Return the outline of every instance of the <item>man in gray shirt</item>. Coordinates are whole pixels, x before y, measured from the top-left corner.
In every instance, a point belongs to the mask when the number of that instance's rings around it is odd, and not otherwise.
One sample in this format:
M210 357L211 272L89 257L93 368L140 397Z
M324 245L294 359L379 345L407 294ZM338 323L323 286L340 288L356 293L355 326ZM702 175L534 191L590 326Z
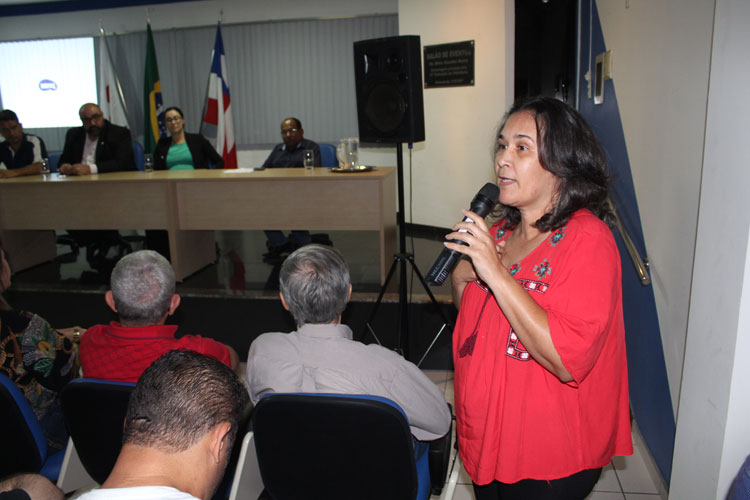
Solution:
M350 298L352 290L348 268L341 254L333 248L319 245L308 245L292 253L283 263L280 274L280 293L282 304L294 317L298 330L290 333L266 333L255 339L250 348L247 365L247 377L252 401L256 403L264 394L296 392L353 394L366 394L389 398L398 404L406 414L414 437L421 441L435 440L449 431L451 416L447 403L438 387L412 363L396 353L378 345L368 345L352 340L352 330L341 322L341 315Z

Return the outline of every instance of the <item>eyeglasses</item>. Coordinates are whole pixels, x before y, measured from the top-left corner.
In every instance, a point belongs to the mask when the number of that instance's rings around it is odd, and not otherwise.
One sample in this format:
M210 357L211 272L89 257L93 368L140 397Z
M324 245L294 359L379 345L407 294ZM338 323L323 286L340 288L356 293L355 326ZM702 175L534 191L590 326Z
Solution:
M176 122L182 120L182 117L178 116L173 116L175 117L171 117L165 118L165 122L169 123Z
M20 125L17 123L14 124L7 127L0 128L0 132L5 133L9 133L14 131L18 129Z
M288 135L297 133L300 130L296 128L292 128L290 129L285 129L281 130L281 135Z
M95 114L88 117L81 117L81 121L84 123L86 123L94 121L99 119L102 118L102 114Z

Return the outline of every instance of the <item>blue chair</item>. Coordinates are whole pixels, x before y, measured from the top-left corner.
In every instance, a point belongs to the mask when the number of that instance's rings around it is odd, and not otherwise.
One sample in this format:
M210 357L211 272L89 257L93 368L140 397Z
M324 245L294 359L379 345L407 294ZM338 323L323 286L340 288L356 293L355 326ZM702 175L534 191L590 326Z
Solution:
M57 172L57 171L62 153L63 152L48 152L48 157L50 164L50 172Z
M330 144L324 143L320 143L319 146L321 154L321 167L338 167L339 165L336 152L336 147Z
M121 449L123 425L130 396L135 387L134 383L115 382L85 378L78 378L68 383L61 392L61 399L66 427L81 463L90 477L99 484L103 483L113 468Z
M386 398L363 395L319 394L270 394L259 401L252 414L252 428L260 474L267 493L273 500L287 500L303 498L332 500L357 498L363 500L423 500L430 496L430 484L427 446L418 446L422 453L415 453L415 445L406 416L397 404Z
M41 425L23 393L10 378L0 372L0 427L3 433L3 450L0 454L0 470L3 475L22 472L38 473L43 475L54 482L58 477L65 452L64 450L50 453Z
M133 152L134 156L134 160L137 170L144 171L145 158L143 146L137 141L132 141Z

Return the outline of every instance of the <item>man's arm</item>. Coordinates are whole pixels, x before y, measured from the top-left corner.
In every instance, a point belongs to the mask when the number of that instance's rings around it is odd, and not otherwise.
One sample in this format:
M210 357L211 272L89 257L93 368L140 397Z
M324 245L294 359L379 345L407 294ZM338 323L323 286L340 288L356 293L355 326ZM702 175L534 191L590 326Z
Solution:
M416 438L422 441L428 441L440 438L447 433L450 427L451 416L449 408L441 390L414 364L406 360L396 353L392 353L399 364L399 373L394 379L391 387L392 399L401 406L408 418L412 433Z
M230 366L233 371L239 376L243 375L240 370L240 364L239 357L236 351L229 345L225 344L225 346L229 352L230 362Z
M313 151L314 153L314 165L317 166L322 166L322 158L320 148L318 144L314 143Z
M13 169L0 169L0 178L10 178L22 176L32 175L41 173L41 163L33 163L24 167Z
M277 149L278 146L274 146L274 147L269 155L263 164L261 168L272 168Z
M100 143L97 149L97 157L96 162L98 173L102 173L119 171L136 170L133 156L133 152L131 136L129 130L123 127L116 126L108 124L106 135Z
M83 146L83 142L78 140L82 135L79 137L77 133L83 134L84 133L82 128L78 127L79 128L72 128L67 131L63 150L59 162L60 166L67 164L71 164L80 162L82 158Z

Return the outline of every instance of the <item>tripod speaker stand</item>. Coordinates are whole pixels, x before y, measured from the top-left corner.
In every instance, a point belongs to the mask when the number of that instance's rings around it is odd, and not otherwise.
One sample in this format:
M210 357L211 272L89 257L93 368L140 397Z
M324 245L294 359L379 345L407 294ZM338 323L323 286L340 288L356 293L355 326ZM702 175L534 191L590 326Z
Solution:
M377 300L365 325L367 329L363 336L363 341L369 331L380 345L380 342L371 325L376 316L384 295L398 266L399 269L399 285L398 330L399 348L402 354L406 359L410 359L410 332L407 287L407 264L409 264L443 320L442 326L417 364L419 367L443 331L450 323L430 289L424 282L424 278L414 260L414 256L406 251L405 212L403 170L403 148L401 143L396 143L397 155L397 180L398 202L397 224L399 235L399 251L395 255L385 281L380 290Z

